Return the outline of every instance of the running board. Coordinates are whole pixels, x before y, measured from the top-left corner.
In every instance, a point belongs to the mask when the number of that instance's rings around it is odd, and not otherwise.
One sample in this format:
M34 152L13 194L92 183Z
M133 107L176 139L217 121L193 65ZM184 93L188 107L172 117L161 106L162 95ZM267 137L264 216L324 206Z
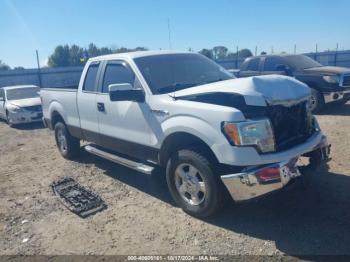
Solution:
M95 147L94 145L87 145L84 147L86 151L90 153L106 159L116 163L135 170L146 174L151 174L154 169L154 167L145 164L121 157L111 153L107 152Z

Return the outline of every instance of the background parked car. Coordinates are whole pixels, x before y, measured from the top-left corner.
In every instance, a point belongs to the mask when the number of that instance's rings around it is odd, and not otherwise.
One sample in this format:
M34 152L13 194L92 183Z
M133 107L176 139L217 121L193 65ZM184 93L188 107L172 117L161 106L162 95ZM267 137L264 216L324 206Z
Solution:
M20 86L14 86L4 87L0 89L0 118L5 119L10 126L17 124L34 122L38 122L42 121L42 109L41 102L39 94L40 88L36 86L32 85L22 85Z
M311 93L310 106L313 112L320 112L326 103L335 102L341 104L343 104L350 100L350 69L348 68L332 66L324 66L309 57L302 55L266 55L262 56L249 57L245 60L240 67L240 71L236 73L236 76L243 77L272 74L278 74L292 76L308 85L311 89Z

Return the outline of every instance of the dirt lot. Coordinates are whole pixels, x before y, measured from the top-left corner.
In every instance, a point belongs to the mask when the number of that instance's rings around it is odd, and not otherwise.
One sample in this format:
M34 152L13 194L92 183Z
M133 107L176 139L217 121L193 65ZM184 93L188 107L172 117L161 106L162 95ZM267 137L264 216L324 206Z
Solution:
M47 254L51 255L68 254L286 254L290 255L315 254L350 254L350 103L340 108L333 107L318 117L320 124L333 146L332 159L328 167L318 174L311 188L305 191L298 188L291 188L260 200L237 205L231 204L217 217L205 221L196 219L187 215L174 205L167 190L161 171L151 176L141 174L85 153L75 162L66 161L58 153L51 132L40 125L34 125L12 129L0 121L0 254ZM109 206L107 210L83 220L67 210L52 193L49 185L58 178L66 175L73 176L83 185L89 187L101 196Z

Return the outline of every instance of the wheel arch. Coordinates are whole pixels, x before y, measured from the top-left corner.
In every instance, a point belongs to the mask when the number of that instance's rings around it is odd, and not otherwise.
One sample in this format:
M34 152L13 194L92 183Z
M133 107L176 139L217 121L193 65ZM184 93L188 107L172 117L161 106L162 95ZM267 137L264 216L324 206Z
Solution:
M64 122L62 123L66 124L65 121L63 117L57 110L53 110L51 114L51 124L53 130L55 126L58 122Z
M200 149L201 153L204 153L206 157L208 157L211 162L212 160L215 164L218 163L218 160L211 148L199 137L189 133L185 132L174 132L176 133L169 134L164 140L161 146L159 153L159 164L163 167L165 167L170 156L175 152L182 149L194 147Z

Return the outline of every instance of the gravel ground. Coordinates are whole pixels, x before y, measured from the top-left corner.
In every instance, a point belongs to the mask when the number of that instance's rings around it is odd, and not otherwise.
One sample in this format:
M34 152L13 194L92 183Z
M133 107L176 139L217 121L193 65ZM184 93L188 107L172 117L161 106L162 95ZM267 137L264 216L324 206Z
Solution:
M217 216L208 220L199 220L187 215L174 205L167 190L163 173L159 171L149 177L83 152L80 158L74 162L64 160L57 151L51 131L39 125L22 126L10 129L5 123L0 122L0 255L29 254L58 255L67 254L234 254L272 255L277 254L297 255L320 254L350 254L350 134L350 104L340 107L328 108L324 114L317 116L321 126L332 144L332 160L329 165L319 172L308 190L297 188L290 188L261 199L240 204L229 203L226 209ZM52 193L50 185L54 180L67 175L73 177L82 184L100 195L108 205L107 209L88 218L83 219L68 211Z

